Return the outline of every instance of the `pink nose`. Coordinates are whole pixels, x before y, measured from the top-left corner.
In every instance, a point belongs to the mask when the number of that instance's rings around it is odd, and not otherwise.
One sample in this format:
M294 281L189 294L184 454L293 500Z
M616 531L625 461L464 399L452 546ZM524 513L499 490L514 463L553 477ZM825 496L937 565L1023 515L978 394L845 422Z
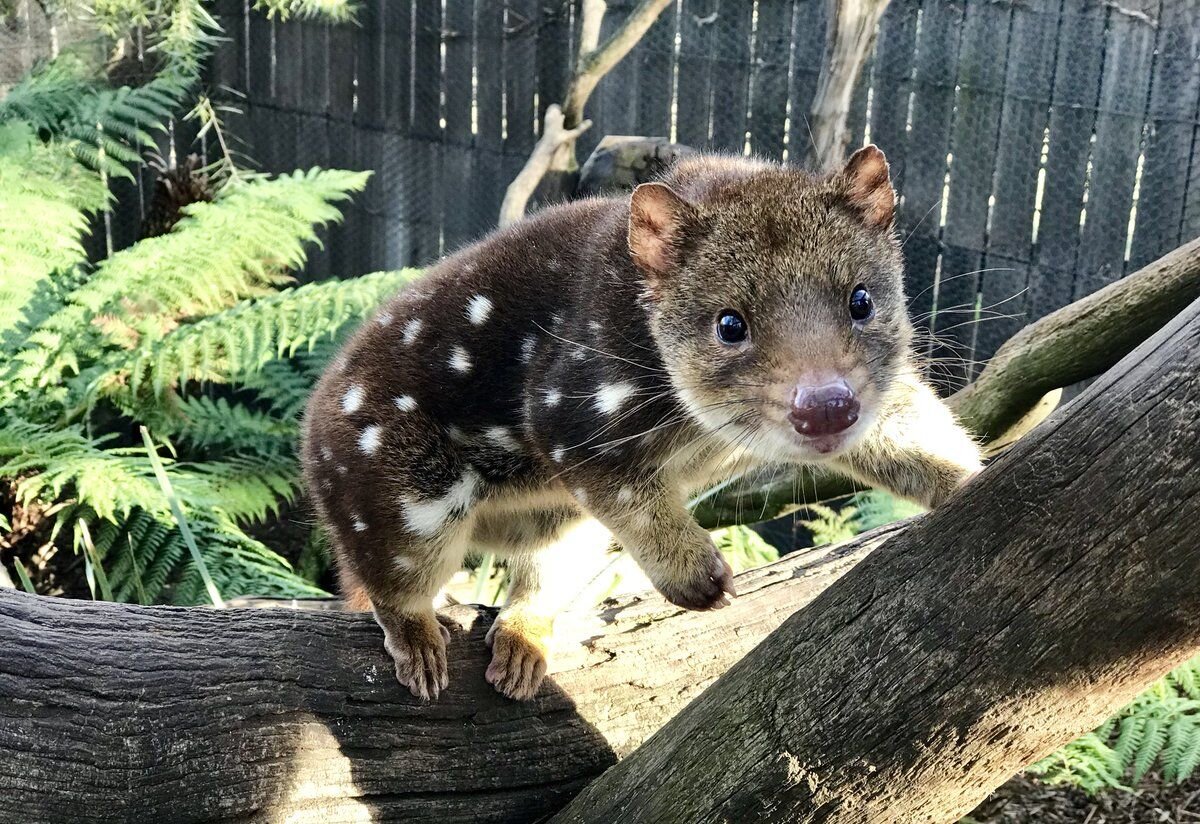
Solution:
M805 436L816 437L832 435L842 432L854 424L859 416L860 405L849 385L842 378L820 386L798 386L796 390L788 416L796 431Z

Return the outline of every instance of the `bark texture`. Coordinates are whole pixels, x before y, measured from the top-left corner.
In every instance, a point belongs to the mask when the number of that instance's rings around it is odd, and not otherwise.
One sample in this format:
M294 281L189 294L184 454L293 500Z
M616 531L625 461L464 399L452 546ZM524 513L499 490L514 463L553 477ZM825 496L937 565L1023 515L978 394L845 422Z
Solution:
M324 611L150 608L46 598L0 590L0 821L321 821L527 822L550 815L620 757L629 753L774 628L904 525L895 525L843 546L802 554L738 577L739 599L722 611L688 614L652 595L607 602L601 612L561 617L550 677L537 699L521 705L502 698L483 681L488 655L483 636L493 616L491 610L456 607L446 613L458 623L450 647L451 685L436 703L423 706L396 683L376 624L367 615Z
M1023 766L1098 724L1156 678L1200 650L1200 305L1198 300L1074 402L1059 411L946 504L893 539L783 625L642 747L587 788L553 821L577 824L635 822L954 822Z

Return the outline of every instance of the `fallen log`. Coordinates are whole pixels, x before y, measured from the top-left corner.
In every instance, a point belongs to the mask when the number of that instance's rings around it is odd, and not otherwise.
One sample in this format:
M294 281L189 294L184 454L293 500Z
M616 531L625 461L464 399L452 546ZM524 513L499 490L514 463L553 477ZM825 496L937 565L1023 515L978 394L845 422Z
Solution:
M900 523L844 545L805 553L738 576L739 598L722 612L686 613L651 594L606 602L599 613L563 615L557 628L560 642L546 686L534 702L516 703L500 697L483 679L488 656L483 636L495 613L487 608L455 607L446 613L458 623L450 648L451 685L437 703L422 705L396 683L375 623L365 614L268 609L228 610L134 606L38 597L0 590L0 821L347 821L528 822L555 812L593 778L636 747L781 622L888 537L907 527Z
M955 822L1016 771L1102 722L1151 682L1200 651L1200 301L1195 302L1073 403L1055 414L945 505L891 540L784 624L628 758L606 772L552 821L566 824L641 822Z

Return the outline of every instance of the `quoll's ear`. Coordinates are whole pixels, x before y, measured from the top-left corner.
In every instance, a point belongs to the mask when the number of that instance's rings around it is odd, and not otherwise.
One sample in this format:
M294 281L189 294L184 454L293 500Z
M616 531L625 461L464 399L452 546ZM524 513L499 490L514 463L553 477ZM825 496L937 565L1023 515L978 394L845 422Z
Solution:
M652 277L659 278L668 274L680 264L684 239L688 228L696 218L695 209L664 183L646 183L636 187L632 193L628 234L629 250L636 264Z
M841 174L846 184L846 198L852 207L859 211L867 225L879 229L889 229L894 222L895 193L890 180L888 162L883 152L873 144L858 150L851 156Z

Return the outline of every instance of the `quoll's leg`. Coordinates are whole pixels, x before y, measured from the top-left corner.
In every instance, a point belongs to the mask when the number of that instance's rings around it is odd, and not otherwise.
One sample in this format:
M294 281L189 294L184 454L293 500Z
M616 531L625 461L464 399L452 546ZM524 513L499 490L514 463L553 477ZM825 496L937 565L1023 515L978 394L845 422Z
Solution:
M448 685L447 645L450 639L449 631L439 622L433 607L433 598L461 565L465 547L466 525L449 526L436 540L407 542L395 552L391 574L366 586L376 620L385 633L385 648L394 660L397 679L420 699L433 699Z
M544 582L542 565L548 550L520 553L508 561L509 591L506 603L485 638L492 650L492 658L485 674L486 680L507 697L517 700L529 700L535 695L546 673L549 641L552 633L554 614L550 605L538 602Z
M834 463L849 474L871 485L878 485L928 507L938 506L982 467L978 445L956 420L948 406L917 375L907 374L899 378L878 420L867 434L847 454L838 457Z
M480 542L510 554L508 562L509 589L505 604L485 639L492 649L492 659L485 675L487 681L503 694L517 700L529 700L536 694L547 670L549 645L555 617L587 582L580 573L589 556L601 558L611 538L607 530L591 518L584 519L574 507L479 519L476 536Z
M661 594L671 602L686 609L701 610L721 608L729 604L727 595L735 595L732 569L717 549L707 531L700 527L687 510L681 499L656 483L637 485L631 484L586 491L587 507L613 534L631 554Z

